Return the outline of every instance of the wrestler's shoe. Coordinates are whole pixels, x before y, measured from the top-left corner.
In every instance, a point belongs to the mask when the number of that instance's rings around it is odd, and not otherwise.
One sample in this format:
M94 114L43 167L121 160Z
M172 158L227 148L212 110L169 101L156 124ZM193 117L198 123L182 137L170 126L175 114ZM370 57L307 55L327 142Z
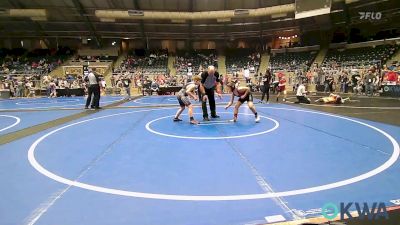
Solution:
M196 125L200 123L198 121L193 119L193 120L190 121L190 124Z
M255 121L257 124L260 120L260 116L258 114L256 118L255 117Z
M219 118L221 117L217 115L213 115L213 116L210 117L212 118Z

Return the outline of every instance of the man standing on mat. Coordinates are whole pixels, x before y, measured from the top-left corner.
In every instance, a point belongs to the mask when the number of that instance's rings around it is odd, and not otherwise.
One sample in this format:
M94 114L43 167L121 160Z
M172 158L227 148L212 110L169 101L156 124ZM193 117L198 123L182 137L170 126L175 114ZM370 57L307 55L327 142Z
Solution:
M123 86L125 89L125 91L127 95L127 100L131 100L131 79L128 79L130 78L126 75L122 81L123 85Z
M269 69L268 68L265 74L262 78L262 80L261 80L263 85L262 88L262 97L259 103L262 103L264 100L265 95L267 95L267 99L266 102L268 105L269 101L269 97L270 85L272 77L272 76Z
M201 101L202 99L203 120L205 121L209 121L207 109L207 103L206 105L207 99L208 99L210 107L211 115L212 118L219 118L219 117L216 113L215 99L214 94L215 89L219 98L222 99L221 90L221 83L219 75L219 73L215 71L215 67L213 66L209 66L207 71L203 72L201 75L201 84L199 88L199 93Z
M88 84L88 95L85 107L85 109L88 109L89 105L90 104L91 104L91 108L100 109L99 105L100 97L100 87L99 82L100 80L97 74L95 74L95 68L92 68L85 80ZM92 93L93 95L93 102L92 99Z

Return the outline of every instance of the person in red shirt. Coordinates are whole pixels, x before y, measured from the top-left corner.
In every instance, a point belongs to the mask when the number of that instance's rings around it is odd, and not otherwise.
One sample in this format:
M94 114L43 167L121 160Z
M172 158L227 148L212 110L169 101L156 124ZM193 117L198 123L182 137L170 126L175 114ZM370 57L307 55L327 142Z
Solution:
M286 89L285 91L286 82L287 82L284 76L280 76L278 75L279 80L278 89L278 94L276 99L277 103L279 101L279 97L282 92L283 92L284 97L283 100L285 103L286 99Z
M394 71L390 71L388 72L387 73L387 81L392 82L396 82L397 80L397 76L398 76Z

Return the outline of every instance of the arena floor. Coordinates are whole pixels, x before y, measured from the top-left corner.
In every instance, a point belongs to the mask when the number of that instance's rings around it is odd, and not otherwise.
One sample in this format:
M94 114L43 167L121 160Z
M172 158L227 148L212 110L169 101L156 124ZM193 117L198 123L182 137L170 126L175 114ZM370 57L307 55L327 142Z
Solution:
M45 98L8 100L0 101L0 154L0 178L3 182L0 188L0 225L28 224L33 225L109 224L120 225L136 224L145 225L229 225L262 224L319 217L322 206L330 202L383 202L388 206L394 206L400 199L399 160L400 121L398 117L400 110L400 99L357 97L358 102L340 106L306 105L291 104L295 99L289 97L287 103L256 104L257 110L262 118L260 123L254 123L254 116L248 108L242 106L237 123L228 122L232 117L232 107L225 111L223 107L228 100L229 96L217 101L217 112L222 118L195 126L188 123L186 114L183 122L173 123L172 119L177 109L177 102L174 96L140 97L127 102L120 97L102 97L101 106L112 105L99 111L83 111L84 98L65 98L49 99ZM62 124L53 122L74 115L80 116ZM197 119L201 118L201 109L197 106L195 110ZM35 132L25 133L36 126Z

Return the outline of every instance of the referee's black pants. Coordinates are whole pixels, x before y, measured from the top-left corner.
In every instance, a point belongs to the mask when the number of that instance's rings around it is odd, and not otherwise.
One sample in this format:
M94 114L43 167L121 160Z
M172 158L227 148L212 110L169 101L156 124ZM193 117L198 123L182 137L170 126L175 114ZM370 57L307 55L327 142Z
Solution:
M311 103L309 99L304 96L296 96L298 100L298 101L294 103L301 103L310 104Z
M261 101L263 101L266 94L267 96L267 101L269 101L269 95L270 85L263 85L261 91L262 89L262 94Z
M90 103L92 108L99 108L100 94L100 88L99 84L92 84L94 85L89 85L88 90L88 97L86 103L86 107L89 107ZM92 93L93 95L93 102L92 99Z
M211 88L209 89L205 88L205 95L207 95L210 107L211 115L211 117L215 117L216 115L216 109L214 93L215 92L215 88ZM203 119L204 118L208 118L207 105L206 101L203 101L203 95L200 94L200 98L202 102Z

